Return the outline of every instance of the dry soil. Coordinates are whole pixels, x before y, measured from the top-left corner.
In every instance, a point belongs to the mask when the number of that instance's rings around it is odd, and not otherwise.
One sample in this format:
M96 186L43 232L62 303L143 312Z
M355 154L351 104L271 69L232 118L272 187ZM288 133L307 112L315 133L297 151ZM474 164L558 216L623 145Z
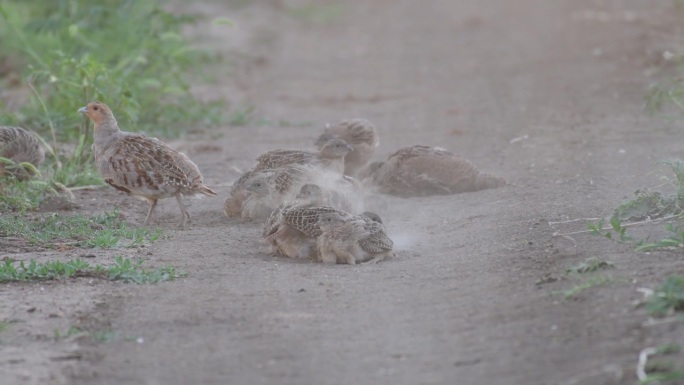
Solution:
M647 87L663 76L665 50L677 51L678 14L671 1L529 0L468 0L274 1L195 2L176 6L175 11L231 18L234 26L202 22L187 32L197 45L223 55L228 62L212 68L210 84L198 82L193 92L205 99L228 99L232 112L254 107L244 126L228 125L171 142L194 158L219 197L192 201L193 223L187 230L175 230L179 212L173 199L160 203L158 222L166 237L143 248L112 250L1 251L15 259L66 259L93 252L97 263L110 263L115 256L143 257L151 267L170 264L188 272L187 277L156 285L121 284L92 279L0 286L0 319L11 323L0 335L0 383L5 384L526 384L632 384L639 350L668 342L684 343L681 324L643 326L649 316L634 304L643 297L637 288L655 288L669 272L684 274L681 252L634 253L633 248L581 233L568 236L553 235L585 230L586 218L608 217L615 206L639 187L659 185L670 172L655 162L663 158L682 157L681 124L647 116L643 109ZM387 197L378 209L396 243L398 258L375 265L328 266L273 257L259 238L261 226L224 218L220 208L232 182L261 152L278 147L309 148L325 123L356 117L368 118L378 126L382 141L375 158L382 159L401 146L420 144L443 146L473 161L482 170L505 176L512 184L499 189L450 196L404 199ZM80 212L100 212L118 205L129 222L140 225L147 206L111 189L79 192ZM567 266L595 256L616 264L607 274L613 281L566 299L560 293L583 281L563 274ZM86 332L55 340L54 330L66 331L74 325ZM111 332L105 343L89 337L98 330Z

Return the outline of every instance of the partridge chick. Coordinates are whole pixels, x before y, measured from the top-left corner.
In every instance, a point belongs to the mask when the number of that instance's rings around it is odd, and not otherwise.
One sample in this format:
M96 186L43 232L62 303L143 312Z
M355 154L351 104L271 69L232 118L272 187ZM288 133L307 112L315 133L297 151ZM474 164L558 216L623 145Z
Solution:
M239 179L235 181L231 189L230 194L224 201L224 214L228 217L233 217L237 218L241 217L243 207L250 194L247 187L252 180L260 176L265 176L268 178L273 178L274 174L273 170L265 170L256 172L249 170L244 172Z
M375 263L396 255L393 251L393 242L388 236L381 218L376 214L372 212L364 212L358 216L366 221L366 228L370 233L368 237L359 240L359 244L364 253L360 259L362 262L371 263Z
M11 166L6 166L0 162L0 176L6 172L12 174L19 180L24 180L32 176L33 172L28 168L21 167L20 163L29 163L36 167L43 163L45 157L45 153L39 139L31 132L20 127L4 127L0 126L0 157L6 158L12 160L16 164Z
M297 206L283 208L279 214L279 220L264 230L264 239L275 249L280 253L291 258L317 258L316 240L321 235L321 231L318 221L319 215L333 212L338 213L341 217L352 218L351 214L336 209L328 206L309 206L307 205L303 207Z
M308 184L317 186L321 194L325 197L324 204L320 205L331 206L344 211L356 213L362 211L365 207L365 194L359 182L355 178L324 170L314 166L293 164L275 170L275 189L279 196L282 202L291 199L294 191L299 191L300 187Z
M294 200L285 202L283 203L271 213L264 225L262 236L266 239L277 231L283 218L283 211L290 210L296 208L301 208L325 205L326 200L320 187L312 184L304 184L301 188ZM277 243L271 243L273 247L277 247Z
M320 135L315 144L320 149L329 141L336 138L345 140L353 149L345 158L345 163L344 174L350 176L355 176L358 171L368 163L379 144L379 139L376 127L370 121L363 119L352 119L348 120L344 120L332 126L326 128L324 132Z
M149 224L159 199L175 197L182 215L179 227L183 227L190 216L180 197L200 194L212 196L217 195L213 190L203 184L203 178L197 166L188 157L155 138L149 138L139 134L121 131L113 114L109 107L99 102L92 102L78 110L94 122L94 137L93 150L97 168L106 183L119 190L148 200L150 207L144 223Z
M341 139L333 139L324 144L318 152L312 152L300 150L288 150L280 149L267 152L261 155L257 159L257 164L252 171L258 171L266 169L274 169L293 164L315 165L327 170L342 174L344 170L344 157L352 150L351 146Z
M503 178L480 172L471 162L459 156L440 148L417 145L410 147L402 148L390 156L385 163L371 163L361 174L367 177L365 182L371 184L381 193L406 197L416 196L443 195L475 191L503 186L507 182Z
M322 232L317 241L318 257L318 261L328 264L342 263L353 264L364 257L365 251L361 248L360 241L370 236L371 234L366 221L358 217L352 219L342 216L338 213L333 212L319 215L318 220L318 225Z
M273 176L269 174L262 174L251 178L249 183L246 188L248 195L243 205L241 216L243 220L262 220L267 219L272 212L277 208L280 203L274 196L273 191Z

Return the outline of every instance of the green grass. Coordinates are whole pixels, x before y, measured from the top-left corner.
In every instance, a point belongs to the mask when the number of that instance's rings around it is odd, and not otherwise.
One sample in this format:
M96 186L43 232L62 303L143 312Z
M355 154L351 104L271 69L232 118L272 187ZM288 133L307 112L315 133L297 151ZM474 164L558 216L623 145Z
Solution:
M653 242L644 242L637 247L635 251L641 252L645 252L660 249L669 249L674 250L684 248L684 226L680 225L674 225L669 223L665 225L666 231L670 232L672 236Z
M658 316L664 316L671 312L684 311L684 276L673 275L666 278L665 282L655 291L653 295L646 304L646 309L650 314Z
M597 275L583 280L577 284L570 288L562 291L561 293L566 300L578 298L577 297L581 294L588 290L596 287L605 286L612 282L613 282L613 278L609 276L603 275Z
M56 190L49 182L42 180L32 180L18 181L12 176L0 177L0 212L17 211L24 211L36 209L40 204L46 196L58 194Z
M640 385L653 384L665 381L684 380L684 368L678 368L677 362L670 360L657 359L655 360L649 360L644 369L647 374L647 378L644 380L637 383ZM657 346L655 356L659 357L677 354L681 352L681 348L679 344L672 343Z
M203 104L196 100L189 91L189 74L202 74L202 66L216 60L206 53L195 50L181 34L183 27L201 21L197 16L172 14L164 10L160 0L55 0L46 2L15 0L6 0L0 6L0 50L11 65L9 70L16 73L24 86L31 87L35 91L26 107L17 113L2 117L9 123L19 123L51 135L45 128L53 125L60 128L54 135L73 140L85 133L85 126L76 109L95 99L109 103L123 127L142 129L151 133L173 134L184 130L187 125L215 123L220 117L220 106Z
M610 226L606 226L603 219L587 225L589 232L593 235L611 239L621 243L634 244L636 252L643 252L666 249L671 250L677 250L684 247L684 226L680 223L684 215L684 159L670 159L659 162L670 167L675 176L670 182L678 191L673 194L666 194L648 189L641 189L635 192L635 198L624 202L616 208L609 222ZM639 239L626 234L628 226L639 225L645 225L649 223L648 219L661 219L675 222L665 224L665 229L671 236L652 242L649 238ZM625 223L625 221L636 221L638 222Z
M78 247L91 248L102 248L131 247L155 241L161 236L161 229L152 230L145 227L130 228L125 221L121 220L118 210L94 216L50 214L29 218L25 215L0 215L0 236L22 238L32 245L50 248L58 244L66 244Z
M0 99L0 125L19 125L36 132L44 142L48 155L40 169L43 179L48 185L70 187L103 184L95 168L91 150L92 134L89 122L75 111L90 101L97 100L107 103L113 110L122 129L167 137L177 136L187 131L220 123L226 119L224 102L220 101L205 103L195 98L190 91L190 81L207 81L206 66L220 60L215 55L193 49L181 32L186 26L205 21L194 15L176 15L163 10L163 0L62 0L40 1L6 0L0 3L0 88L20 88L24 99L14 104L23 106L17 110L7 110ZM29 189L20 186L14 190L15 199L5 196L0 204L11 210L25 211L35 209L37 188Z
M566 273L571 274L583 274L600 270L612 268L615 266L612 262L604 261L594 257L584 260L576 265L571 266L566 269Z
M62 280L75 277L93 277L107 279L113 281L120 281L141 284L155 283L172 280L185 275L185 273L176 271L173 267L169 266L158 269L148 270L141 267L143 260L134 261L121 257L117 257L112 265L91 265L81 259L70 260L66 262L54 261L42 263L31 260L27 263L23 261L6 260L0 266L0 283L7 282L55 280Z
M107 329L103 330L100 330L94 331L90 333L91 337L96 341L101 343L105 343L110 342L116 339L117 335L115 331Z
M56 328L53 332L53 339L57 341L77 335L86 336L90 338L94 341L101 343L107 343L112 341L116 339L117 335L115 331L109 329L90 331L84 330L76 326L71 326L67 330L63 332Z

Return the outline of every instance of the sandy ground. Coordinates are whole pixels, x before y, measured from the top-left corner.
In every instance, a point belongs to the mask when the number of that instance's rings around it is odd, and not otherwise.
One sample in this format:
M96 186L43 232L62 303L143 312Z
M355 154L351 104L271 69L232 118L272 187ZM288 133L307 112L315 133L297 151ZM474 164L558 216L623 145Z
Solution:
M177 207L172 200L161 202L158 221L167 238L139 249L95 250L96 262L105 263L118 255L143 257L151 267L171 264L188 272L188 277L157 285L139 286L88 280L0 286L0 318L11 321L10 328L0 333L0 377L5 384L632 384L639 350L665 342L684 342L681 325L642 326L649 316L635 304L642 296L638 287L655 288L669 272L684 273L682 255L669 252L638 254L632 248L583 234L556 238L552 234L584 230L585 222L553 223L609 215L614 207L639 187L660 185L669 172L655 162L667 157L682 157L681 124L650 117L643 111L645 90L658 78L664 50L675 49L676 18L670 1L524 0L337 1L311 2L273 0L231 5L215 2L180 5L178 10L232 18L235 27L202 23L189 32L199 45L225 55L232 64L212 69L215 80L194 90L204 98L225 97L234 109L254 106L253 119L244 127L225 127L175 143L196 161L220 197L192 201L193 222L189 229L176 231ZM505 176L512 184L503 188L453 196L407 199L388 197L381 213L397 246L398 258L375 265L325 266L272 257L259 239L260 225L225 219L220 209L231 182L263 151L279 147L309 148L325 123L353 117L366 117L378 126L382 141L375 158L382 159L397 148L418 143L445 147L473 161L483 170ZM594 256L613 262L612 283L567 300L556 293L577 284L569 278L540 285L544 277L562 277L567 266ZM81 211L101 211L118 205L131 223L142 223L146 205L111 190L80 193ZM83 333L55 340L54 330L66 331L73 325L87 331L113 331L111 342L97 342ZM65 252L13 253L12 258L67 259L87 252L73 249Z

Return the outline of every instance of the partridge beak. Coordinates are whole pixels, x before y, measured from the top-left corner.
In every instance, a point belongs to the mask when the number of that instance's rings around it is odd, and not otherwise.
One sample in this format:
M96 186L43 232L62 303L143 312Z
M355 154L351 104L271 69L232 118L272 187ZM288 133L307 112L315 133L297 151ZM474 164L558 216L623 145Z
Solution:
M353 146L349 145L347 145L348 148L350 152L353 151L354 151L354 150Z
M77 112L85 114L86 112L87 114L87 107L81 107Z

